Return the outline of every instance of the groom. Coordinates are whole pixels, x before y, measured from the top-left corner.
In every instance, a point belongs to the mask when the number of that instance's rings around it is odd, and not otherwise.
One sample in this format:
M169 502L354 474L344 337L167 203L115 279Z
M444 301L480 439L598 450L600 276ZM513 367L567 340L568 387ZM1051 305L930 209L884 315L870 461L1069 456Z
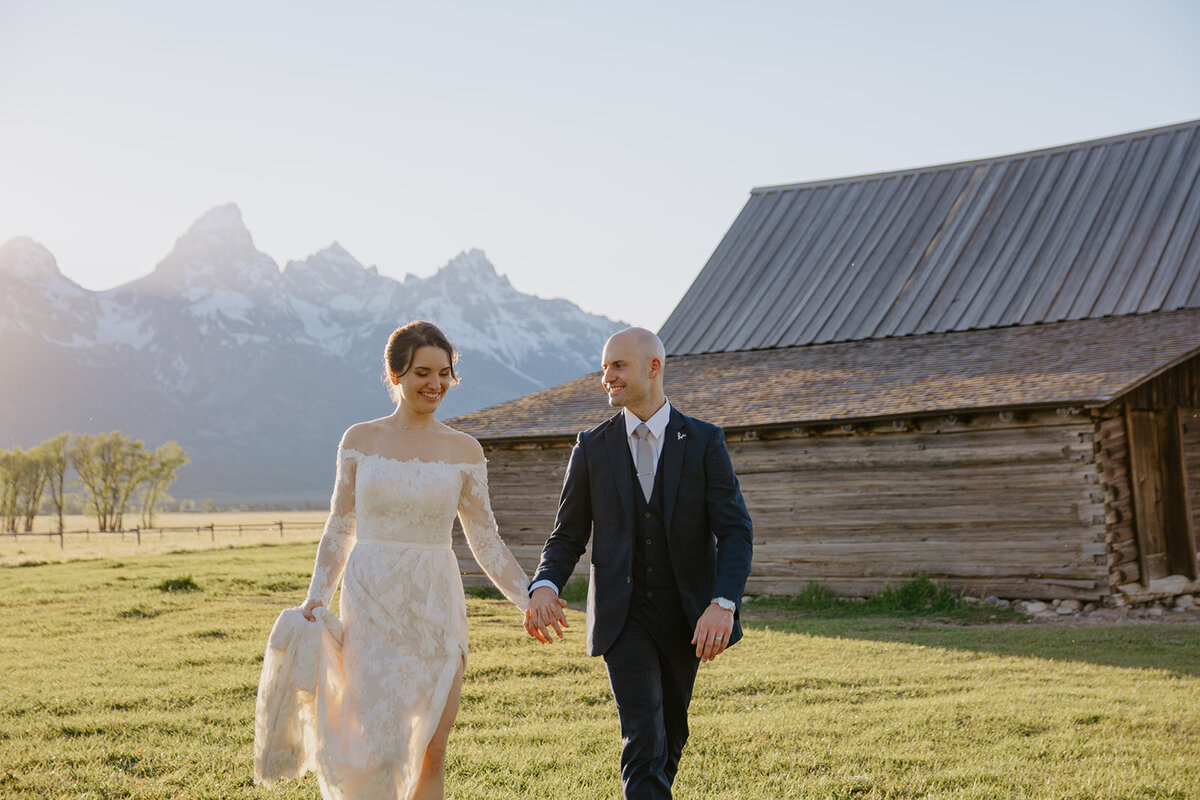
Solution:
M663 388L665 350L655 333L631 327L612 336L603 348L602 380L611 405L623 410L608 421L579 435L568 464L556 520L533 579L525 629L544 643L567 625L558 596L591 537L592 542L587 609L587 646L589 655L603 655L619 715L622 737L621 778L627 800L668 800L688 732L687 712L699 663L712 660L742 636L737 610L751 566L752 524L743 501L720 428L679 413L666 399Z

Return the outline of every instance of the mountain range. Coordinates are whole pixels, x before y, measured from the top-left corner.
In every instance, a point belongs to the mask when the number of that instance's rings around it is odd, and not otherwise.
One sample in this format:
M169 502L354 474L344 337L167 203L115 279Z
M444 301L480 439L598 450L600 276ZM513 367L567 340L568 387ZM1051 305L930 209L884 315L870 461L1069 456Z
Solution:
M29 446L62 431L88 433L119 429L152 447L175 438L192 457L171 494L179 498L210 498L219 503L299 504L324 498L331 488L336 444L342 431L354 422L383 415L392 410L382 380L382 352L391 329L414 318L436 322L461 351L458 371L463 381L449 392L438 415L445 418L504 401L577 377L595 368L603 340L624 324L585 312L564 299L543 299L516 291L479 250L464 251L430 277L396 280L363 265L337 243L283 268L256 248L237 207L231 204L212 209L195 222L150 274L107 291L89 292L63 275L49 250L22 236L0 246L0 447Z

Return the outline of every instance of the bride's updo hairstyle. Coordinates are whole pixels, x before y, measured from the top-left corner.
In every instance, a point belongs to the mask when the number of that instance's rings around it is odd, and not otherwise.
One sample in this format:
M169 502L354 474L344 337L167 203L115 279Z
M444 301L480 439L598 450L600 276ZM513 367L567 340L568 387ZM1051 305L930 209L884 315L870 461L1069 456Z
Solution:
M392 382L391 376L403 376L411 368L414 355L419 348L427 346L436 347L442 350L447 354L451 367L451 376L456 384L458 380L454 367L458 359L458 353L440 329L431 322L415 320L394 330L388 340L383 359L384 379L393 402L400 402L400 388Z

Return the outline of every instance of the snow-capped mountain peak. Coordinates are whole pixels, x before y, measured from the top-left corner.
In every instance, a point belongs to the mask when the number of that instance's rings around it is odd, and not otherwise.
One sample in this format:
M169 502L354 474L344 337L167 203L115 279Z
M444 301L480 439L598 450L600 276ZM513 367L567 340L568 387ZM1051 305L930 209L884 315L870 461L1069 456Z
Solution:
M177 241L171 252L158 264L153 273L145 279L148 284L159 286L183 286L193 290L191 299L196 299L216 287L253 293L272 290L279 284L281 276L278 266L269 256L258 251L236 205L228 204L212 209L200 217Z
M48 278L62 278L55 257L42 245L29 237L19 236L0 245L0 271L27 281L43 281Z
M335 241L328 246L314 254L332 263L337 264L345 264L360 268L364 265L358 262L339 242Z
M495 286L512 290L511 284L506 276L499 274L484 252L478 248L461 252L453 258L432 277L432 282L456 285Z
M52 253L38 242L28 237L19 236L0 245L0 286L9 294L17 290L16 284L25 284L39 291L61 298L82 299L91 294L62 274ZM18 299L14 296L9 299L15 303Z
M366 268L338 243L334 243L301 261L289 261L283 273L285 292L293 309L305 319L305 329L319 339L326 340L339 328L358 328L366 311L373 318L393 303L398 287L397 281L379 275L375 267ZM342 323L335 323L334 318L340 315L346 316ZM340 341L349 342L339 335Z
M311 255L303 261L289 261L284 269L284 276L293 280L297 279L326 281L345 280L360 280L363 272L378 273L373 268L369 270L338 243L334 242L327 247Z
M251 235L243 220L240 210L235 204L228 204L211 209L194 222L184 234L178 239L172 252L167 258L174 256L197 256L209 254L257 254Z
M89 334L96 306L94 295L67 278L60 272L55 258L46 247L28 237L17 237L0 246L0 331L17 333L38 330L45 338L58 342L71 342L76 336Z

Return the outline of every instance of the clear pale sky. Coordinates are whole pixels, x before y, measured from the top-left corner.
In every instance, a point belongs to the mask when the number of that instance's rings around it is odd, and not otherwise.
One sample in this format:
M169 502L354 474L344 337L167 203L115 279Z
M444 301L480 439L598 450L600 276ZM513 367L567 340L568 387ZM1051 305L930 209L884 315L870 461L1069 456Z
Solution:
M478 246L521 291L572 300L587 310L655 328L665 320L755 187L967 159L1060 144L1200 117L1200 3L1194 2L774 2L526 2L522 0L394 2L75 2L0 0L0 241L27 234L51 249L65 274L89 289L108 289L149 272L195 219L214 205L237 202L258 247L283 265L338 241L361 261L395 277L430 274L461 250Z

